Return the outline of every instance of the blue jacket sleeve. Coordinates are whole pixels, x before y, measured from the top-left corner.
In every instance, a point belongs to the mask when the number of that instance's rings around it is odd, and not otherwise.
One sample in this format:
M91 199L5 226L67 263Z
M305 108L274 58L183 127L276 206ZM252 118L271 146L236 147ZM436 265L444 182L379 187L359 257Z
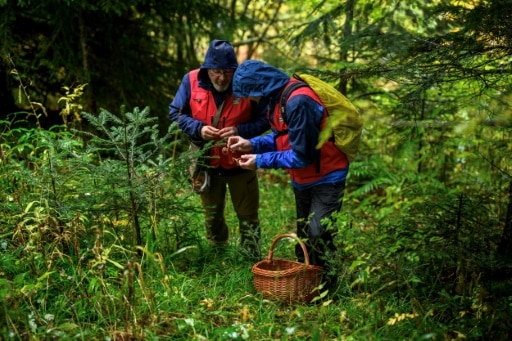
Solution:
M308 165L303 160L299 158L293 150L286 150L288 151L270 152L256 155L256 168L284 168L289 169L302 168Z
M270 125L266 116L267 110L267 106L251 101L251 115L252 119L250 121L240 124L236 126L239 135L244 138L249 139L253 137L258 136L270 129Z
M284 168L291 169L302 168L314 162L318 154L316 147L318 141L320 130L320 123L322 119L324 108L308 96L298 95L290 99L287 104L288 132L291 149L284 151L274 152L259 154L256 159L256 166L259 168Z
M201 129L205 124L197 119L192 118L190 104L191 93L189 75L188 73L183 78L181 83L175 96L169 107L169 116L171 121L177 123L179 128L193 140L199 141L202 140L201 133Z
M252 147L251 153L256 154L260 154L273 151L276 151L275 136L275 132L271 132L267 134L262 136L255 137L251 139L250 140Z

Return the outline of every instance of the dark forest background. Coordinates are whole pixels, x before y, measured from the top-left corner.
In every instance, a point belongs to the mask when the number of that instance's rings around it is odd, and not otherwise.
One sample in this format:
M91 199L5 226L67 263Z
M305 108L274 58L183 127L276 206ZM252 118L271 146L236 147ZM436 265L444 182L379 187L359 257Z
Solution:
M110 337L117 340L155 338L172 335L175 339L337 339L350 335L355 339L506 339L510 338L512 221L512 0L453 1L317 0L294 1L272 0L163 1L149 0L0 0L0 296L3 306L0 316L0 332L7 339ZM211 39L230 39L241 61L250 58L263 60L288 72L309 72L333 84L357 106L365 123L359 154L351 165L343 211L338 220L340 283L347 283L334 296L313 307L286 308L257 299L247 291L251 284L250 266L231 254L217 262L205 251L200 211L185 177L188 159L181 133L168 121L168 106L184 74L200 65ZM293 231L293 204L286 175L279 171L261 172L262 214L265 218L264 241L268 245L276 233ZM223 295L215 291L218 272L223 276Z

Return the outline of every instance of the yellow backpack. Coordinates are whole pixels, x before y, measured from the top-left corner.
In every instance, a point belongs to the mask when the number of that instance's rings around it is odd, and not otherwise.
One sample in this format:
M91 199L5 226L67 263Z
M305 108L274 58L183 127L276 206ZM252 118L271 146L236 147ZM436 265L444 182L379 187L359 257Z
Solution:
M301 81L292 83L285 88L280 102L282 119L286 122L286 114L285 109L287 100L292 91L300 87L309 86L321 100L328 113L328 123L320 133L317 149L319 149L325 142L334 137L334 142L337 147L347 155L349 162L355 159L359 148L359 144L362 132L363 122L355 106L342 94L332 86L316 77L308 74L294 74L293 77Z

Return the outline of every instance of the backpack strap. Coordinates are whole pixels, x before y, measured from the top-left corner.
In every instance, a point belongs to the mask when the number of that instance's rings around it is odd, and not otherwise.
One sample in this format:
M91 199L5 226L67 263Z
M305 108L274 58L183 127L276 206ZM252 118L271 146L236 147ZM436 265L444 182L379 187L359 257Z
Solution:
M280 103L281 117L286 124L287 124L286 104L291 93L295 90L302 87L309 87L309 85L298 75L294 73L293 76L294 78L299 80L299 82L294 82L287 85L284 89L281 96ZM316 172L319 173L320 171L320 150L318 150L316 160ZM282 133L283 134L287 134L287 131Z
M287 85L284 89L281 96L280 102L281 116L284 122L287 123L286 104L291 93L295 90L302 87L306 87L309 85L301 79L297 74L293 74L293 78L300 80L300 82L294 82L292 83Z

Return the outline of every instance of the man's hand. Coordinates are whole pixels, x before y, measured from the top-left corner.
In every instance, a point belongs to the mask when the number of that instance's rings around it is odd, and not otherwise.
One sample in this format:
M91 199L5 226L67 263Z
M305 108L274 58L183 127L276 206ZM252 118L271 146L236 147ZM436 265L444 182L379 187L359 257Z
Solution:
M216 128L212 126L206 125L201 128L201 137L205 140L215 140L219 139L219 129Z
M252 148L250 141L243 138L239 136L231 136L230 138L229 136L227 143L227 147L233 152L246 153L251 152Z
M242 168L251 170L255 170L257 168L256 165L256 154L244 154L236 161L238 161L238 165Z
M236 127L226 127L219 130L218 133L220 139L226 139L229 137L238 135L238 131Z

